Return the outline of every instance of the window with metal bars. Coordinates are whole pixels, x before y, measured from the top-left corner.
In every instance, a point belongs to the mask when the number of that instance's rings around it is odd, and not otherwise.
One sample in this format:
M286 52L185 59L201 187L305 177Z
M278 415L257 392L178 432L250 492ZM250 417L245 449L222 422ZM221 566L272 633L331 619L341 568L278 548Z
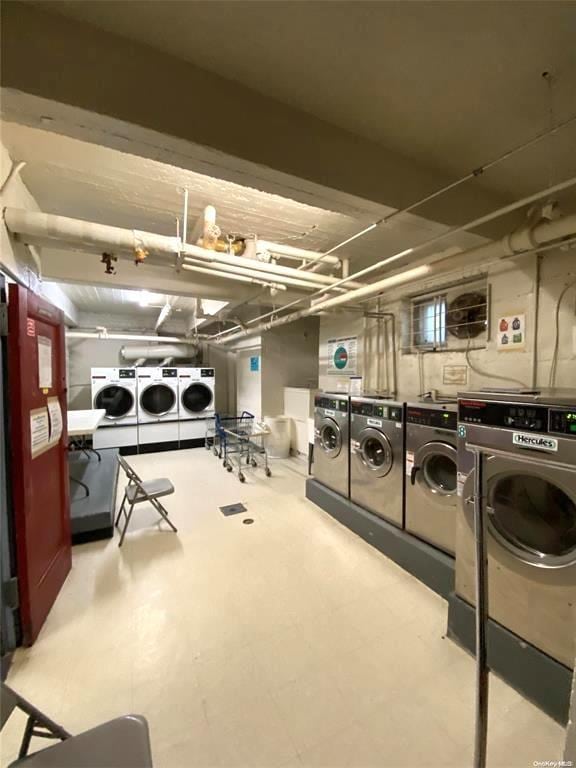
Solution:
M446 345L446 296L442 294L420 300L414 300L412 304L412 347L434 349Z

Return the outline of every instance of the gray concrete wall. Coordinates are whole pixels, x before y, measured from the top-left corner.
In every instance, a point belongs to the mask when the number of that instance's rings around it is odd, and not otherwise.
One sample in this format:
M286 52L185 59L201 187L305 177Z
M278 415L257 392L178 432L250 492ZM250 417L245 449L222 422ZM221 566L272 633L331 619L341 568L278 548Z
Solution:
M492 385L515 386L514 382L498 381L492 378L492 374L511 377L531 386L535 329L537 325L537 385L547 386L555 334L554 313L556 302L565 285L576 278L576 259L573 252L557 250L546 255L542 258L540 285L540 300L537 321L534 314L535 300L535 261L533 257L498 262L487 269L490 292L490 322L493 329L499 314L526 313L527 344L523 351L507 352L497 351L494 329L485 348L471 351L470 358L474 366L485 373L481 375L469 368L464 351L425 354L422 361L424 368L424 392L432 388L450 396L467 387L443 384L444 366L454 365L468 367L468 387L472 388ZM359 335L359 373L364 377L366 391L374 391L378 366L383 366L382 356L377 354L377 328L374 321L368 321L366 330L359 315L346 314L323 317L321 321L320 344L320 388L347 388L349 378L329 375L327 371L327 339L335 337ZM565 294L559 316L559 350L556 386L576 387L576 340L575 319L576 285ZM396 357L398 372L398 391L403 398L413 399L420 391L417 354L398 351ZM402 341L402 324L406 322L405 306L397 294L393 301L382 300L381 310L395 312L398 322L398 346ZM412 295L430 290L432 283L410 286ZM482 273L482 264L458 277L476 276ZM444 277L444 284L454 282L454 274ZM442 282L435 281L434 289L442 289ZM460 347L466 346L456 340L451 340Z

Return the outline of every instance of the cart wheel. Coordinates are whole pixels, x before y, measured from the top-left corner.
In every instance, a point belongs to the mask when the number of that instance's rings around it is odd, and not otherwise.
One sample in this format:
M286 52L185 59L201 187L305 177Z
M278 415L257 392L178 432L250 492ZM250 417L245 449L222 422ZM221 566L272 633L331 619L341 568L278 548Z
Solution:
M218 450L214 447L212 450L214 455L220 458Z
M251 461L251 465L254 469L255 468L257 467L257 463L256 460L252 459Z
M226 468L228 472L232 472L233 468L231 465L226 465Z
M251 459L248 457L246 460L246 464L248 467L251 463Z
M245 481L245 477L243 473L239 473L239 478L240 482L244 483Z
M266 468L265 473L267 477L271 477L272 474L270 469L268 468Z
M221 459L222 459L222 452L220 449L217 453L218 458ZM216 454L216 451L215 452Z

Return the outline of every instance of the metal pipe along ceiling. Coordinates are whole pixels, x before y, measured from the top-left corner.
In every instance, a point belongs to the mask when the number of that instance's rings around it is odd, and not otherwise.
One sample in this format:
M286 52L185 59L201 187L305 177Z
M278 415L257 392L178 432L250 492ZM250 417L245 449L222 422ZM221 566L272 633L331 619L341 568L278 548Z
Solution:
M472 229L520 208L576 185L576 176L493 211L463 225L458 226L381 261L333 284L333 289L342 285L350 280L378 270L398 260L403 256L420 252L457 233ZM567 236L576 232L572 216L566 216L555 221L542 223L534 227L524 228L495 243L491 243L473 251L496 248L492 253L498 254L495 258L509 256L513 253L521 253L524 245L535 242L534 237L547 238L542 243ZM256 334L266 329L285 323L285 318L297 319L311 313L304 310L272 320L268 323L261 323L235 333L236 327L212 336L221 344L243 336ZM319 303L314 305L315 309L320 306L325 309L360 299L364 300L380 291L380 282L375 282L324 303L323 296ZM438 261L445 261L445 257L424 257L429 264ZM309 297L292 302L284 307L284 311L303 302ZM254 324L276 312L271 312L250 322ZM466 256L466 251L448 259L460 259ZM311 299L324 293L320 289ZM449 266L442 270L449 271Z
M222 264L248 269L263 273L261 280L271 279L273 275L280 282L279 278L283 276L305 281L314 285L327 287L337 283L339 279L318 273L304 273L294 268L216 252L193 244L183 243L181 239L148 232L127 229L94 223L67 217L6 207L4 217L7 227L12 234L19 237L27 243L78 250L82 249L101 253L105 250L133 255L137 245L149 254L174 257L178 253L185 257L189 257L209 263Z

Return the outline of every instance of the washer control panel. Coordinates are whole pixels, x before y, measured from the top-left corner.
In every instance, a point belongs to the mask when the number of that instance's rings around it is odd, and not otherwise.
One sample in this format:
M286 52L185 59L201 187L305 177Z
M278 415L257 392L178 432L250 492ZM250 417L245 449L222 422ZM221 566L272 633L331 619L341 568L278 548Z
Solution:
M371 402L351 400L351 413L367 417L377 418L400 422L402 421L402 408L395 406L389 406Z
M408 406L406 410L406 420L407 424L414 424L431 427L456 431L457 427L457 415L455 411L451 411L428 408L419 408Z
M318 396L315 399L315 407L318 408L329 409L327 410L346 412L348 411L348 401L346 400L328 397Z
M526 432L551 433L576 438L576 409L562 408L551 408L544 406L525 404L514 404L478 401L462 400L459 404L459 422L464 423L497 427Z

